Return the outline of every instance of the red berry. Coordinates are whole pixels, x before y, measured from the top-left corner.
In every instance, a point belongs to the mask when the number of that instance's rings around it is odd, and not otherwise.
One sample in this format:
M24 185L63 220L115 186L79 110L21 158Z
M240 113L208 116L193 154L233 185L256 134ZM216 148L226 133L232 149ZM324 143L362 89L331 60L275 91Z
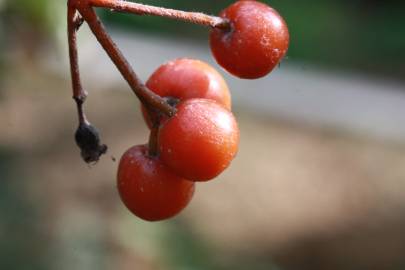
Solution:
M192 197L195 189L194 183L186 180L174 174L156 157L150 157L148 154L148 147L144 145L139 145L131 148L125 152L120 161L117 179L118 191L123 202L131 212L140 218L150 221L156 221L169 218L179 213L188 204Z
M228 87L225 81L219 73L212 67L208 64L199 60L180 58L166 63L161 66L151 75L146 84L148 88L157 94L163 97L169 97L177 99L181 101L192 98L205 98L215 100L229 110L231 109L231 99ZM145 119L148 119L145 108L142 108ZM151 126L149 121L147 120L148 126Z
M160 156L163 162L172 170L177 174L187 179L195 181L207 181L219 175L230 163L237 153L239 140L239 130L236 122L231 112L225 109L217 103L207 99L189 99L178 104L176 115L162 123L159 133L159 142Z
M230 29L212 29L210 36L210 45L214 56L219 64L229 72L238 77L248 79L253 79L262 77L269 73L279 62L287 52L289 44L289 34L287 26L282 17L272 8L262 3L254 1L238 1L221 12L220 16L229 20L231 25Z

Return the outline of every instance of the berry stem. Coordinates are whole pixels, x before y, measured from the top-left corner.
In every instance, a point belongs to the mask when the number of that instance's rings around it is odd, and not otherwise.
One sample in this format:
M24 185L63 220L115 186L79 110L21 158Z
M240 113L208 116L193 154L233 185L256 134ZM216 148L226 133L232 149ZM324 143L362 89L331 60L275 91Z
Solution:
M196 24L207 26L214 28L222 28L226 29L230 27L228 20L218 17L196 12L189 12L171 9L160 7L151 6L143 4L136 3L119 0L89 0L89 5L94 7L98 7L107 8L115 11L124 12L140 15L151 15L170 18L173 19L180 20Z
M79 124L88 123L83 109L83 105L88 94L83 90L81 82L78 61L78 56L76 38L76 33L83 21L83 19L78 15L77 11L73 5L72 5L70 0L68 3L68 13L67 17L68 31L68 36L69 52L70 62L71 76L73 92L73 98L76 102L79 121Z
M150 157L155 157L159 154L158 145L158 136L160 124L161 116L158 111L151 109L153 110L149 110L148 115L149 118L151 122L151 129L148 144L149 151L148 153ZM170 105L170 101L166 101L169 103Z
M169 116L175 115L176 109L168 104L163 98L155 94L146 87L138 77L114 42L108 34L92 7L98 7L107 8L115 11L124 12L140 15L152 15L171 18L215 28L228 29L230 26L228 20L218 17L195 12L188 12L123 1L121 0L68 0L68 32L70 63L73 89L73 96L77 104L80 124L87 121L83 110L83 104L88 94L83 89L81 83L78 62L78 57L76 41L76 32L84 21L86 21L99 42L116 66L131 88L150 113L155 109Z
M157 156L159 152L158 149L158 138L159 126L154 124L152 128L151 128L148 145L149 145L149 153L148 151L149 156L154 157L156 157Z
M107 152L107 146L100 143L100 138L97 129L90 124L85 115L83 106L87 96L87 93L83 90L81 82L78 61L78 57L76 37L77 30L80 28L84 20L78 13L73 0L68 0L68 7L67 21L68 27L68 39L70 63L71 74L73 93L73 99L76 101L79 124L77 131L76 129L75 138L77 144L81 150L81 155L85 162L88 163L97 162L101 156Z
M82 2L78 2L77 8L80 13L89 26L91 30L110 58L116 66L133 91L140 100L148 109L152 108L156 109L169 116L175 115L176 109L169 105L163 98L149 90L141 81L131 67L121 52L108 34L107 34L103 25L94 11L85 0Z

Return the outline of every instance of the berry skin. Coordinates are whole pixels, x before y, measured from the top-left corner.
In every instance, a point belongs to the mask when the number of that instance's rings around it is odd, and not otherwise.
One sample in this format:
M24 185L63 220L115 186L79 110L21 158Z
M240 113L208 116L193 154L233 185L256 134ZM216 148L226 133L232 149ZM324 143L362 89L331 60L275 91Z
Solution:
M194 181L207 181L219 175L230 163L237 153L239 140L239 130L236 121L231 112L227 110L215 102L207 99L189 99L177 104L177 114L164 121L161 126L158 139L161 160L174 172L187 179Z
M157 69L150 77L146 83L146 86L155 93L163 97L168 97L180 100L180 101L192 98L203 98L215 100L229 110L231 109L231 99L228 87L222 76L212 67L208 64L199 60L184 58L180 58L164 64ZM144 107L141 108L145 119L149 127L151 126L150 122Z
M220 13L220 17L227 18L231 24L231 29L226 30L222 29L213 29L210 34L210 47L215 58L222 67L235 76L246 79L254 79L262 77L268 74L279 62L285 55L288 49L289 43L289 34L287 26L282 17L272 8L262 3L254 1L238 1L227 8Z
M166 219L174 216L187 206L193 195L195 188L194 183L186 180L172 173L161 161L158 157L150 157L148 154L148 147L145 145L139 145L131 148L125 152L120 161L118 170L117 181L118 191L123 202L130 211L138 217L148 221L156 221Z

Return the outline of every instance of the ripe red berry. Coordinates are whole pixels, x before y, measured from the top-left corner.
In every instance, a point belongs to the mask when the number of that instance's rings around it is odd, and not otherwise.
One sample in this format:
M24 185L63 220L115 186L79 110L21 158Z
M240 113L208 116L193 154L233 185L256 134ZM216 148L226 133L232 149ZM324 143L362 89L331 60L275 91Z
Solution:
M262 3L255 1L238 1L221 12L220 16L229 20L231 25L230 29L212 29L210 36L210 45L214 56L218 63L229 72L238 77L248 79L253 79L262 77L269 73L279 62L285 55L288 49L289 43L289 34L287 26L282 17L272 8Z
M160 156L163 162L175 173L187 179L195 181L207 181L219 175L230 163L237 153L239 140L239 130L236 122L231 112L227 110L215 102L207 99L189 99L177 104L177 114L163 122L159 132L159 144Z
M195 189L194 183L186 180L172 173L161 161L158 157L150 157L148 154L148 147L144 145L139 145L131 148L125 152L120 161L118 170L117 181L118 191L123 202L130 211L137 216L145 220L152 221L156 221L169 218L179 213L188 204L192 197Z
M231 109L231 99L228 87L225 81L219 73L212 67L208 64L199 60L180 58L166 63L161 66L151 75L146 84L148 88L157 94L163 97L169 97L177 99L181 101L192 98L203 98L215 100L229 110ZM145 108L142 108L145 119L148 119ZM151 126L149 121L147 120L148 126Z

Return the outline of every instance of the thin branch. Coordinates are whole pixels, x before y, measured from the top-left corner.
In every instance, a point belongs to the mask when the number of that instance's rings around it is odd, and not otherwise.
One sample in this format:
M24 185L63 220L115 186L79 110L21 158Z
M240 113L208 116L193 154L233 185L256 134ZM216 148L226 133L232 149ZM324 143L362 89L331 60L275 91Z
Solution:
M83 90L81 82L78 61L77 42L77 38L76 33L82 22L82 18L78 15L74 6L69 2L68 7L67 23L68 25L68 40L69 50L70 64L71 76L73 92L73 97L76 101L79 121L80 124L88 122L84 113L83 108L83 104L88 94Z
M141 81L137 76L121 52L108 34L107 34L103 25L92 8L88 5L87 1L77 3L77 8L80 13L87 23L95 36L104 49L118 69L133 91L144 105L149 109L154 108L169 116L175 115L176 109L169 105L163 98L149 90Z
M83 22L83 19L77 12L74 0L68 0L68 7L67 21L68 27L68 39L71 75L73 90L73 97L76 102L79 121L79 125L75 134L75 139L77 144L81 150L81 155L86 163L90 163L97 162L101 156L107 152L108 147L100 142L100 138L98 130L88 122L83 107L87 94L83 89L81 83L79 69L76 37L76 33Z
M122 12L126 12L139 15L151 15L170 18L184 21L189 22L196 24L217 28L228 29L230 26L228 20L218 17L196 12L189 12L159 7L152 6L120 0L89 0L89 5L95 7L107 8L116 11Z

